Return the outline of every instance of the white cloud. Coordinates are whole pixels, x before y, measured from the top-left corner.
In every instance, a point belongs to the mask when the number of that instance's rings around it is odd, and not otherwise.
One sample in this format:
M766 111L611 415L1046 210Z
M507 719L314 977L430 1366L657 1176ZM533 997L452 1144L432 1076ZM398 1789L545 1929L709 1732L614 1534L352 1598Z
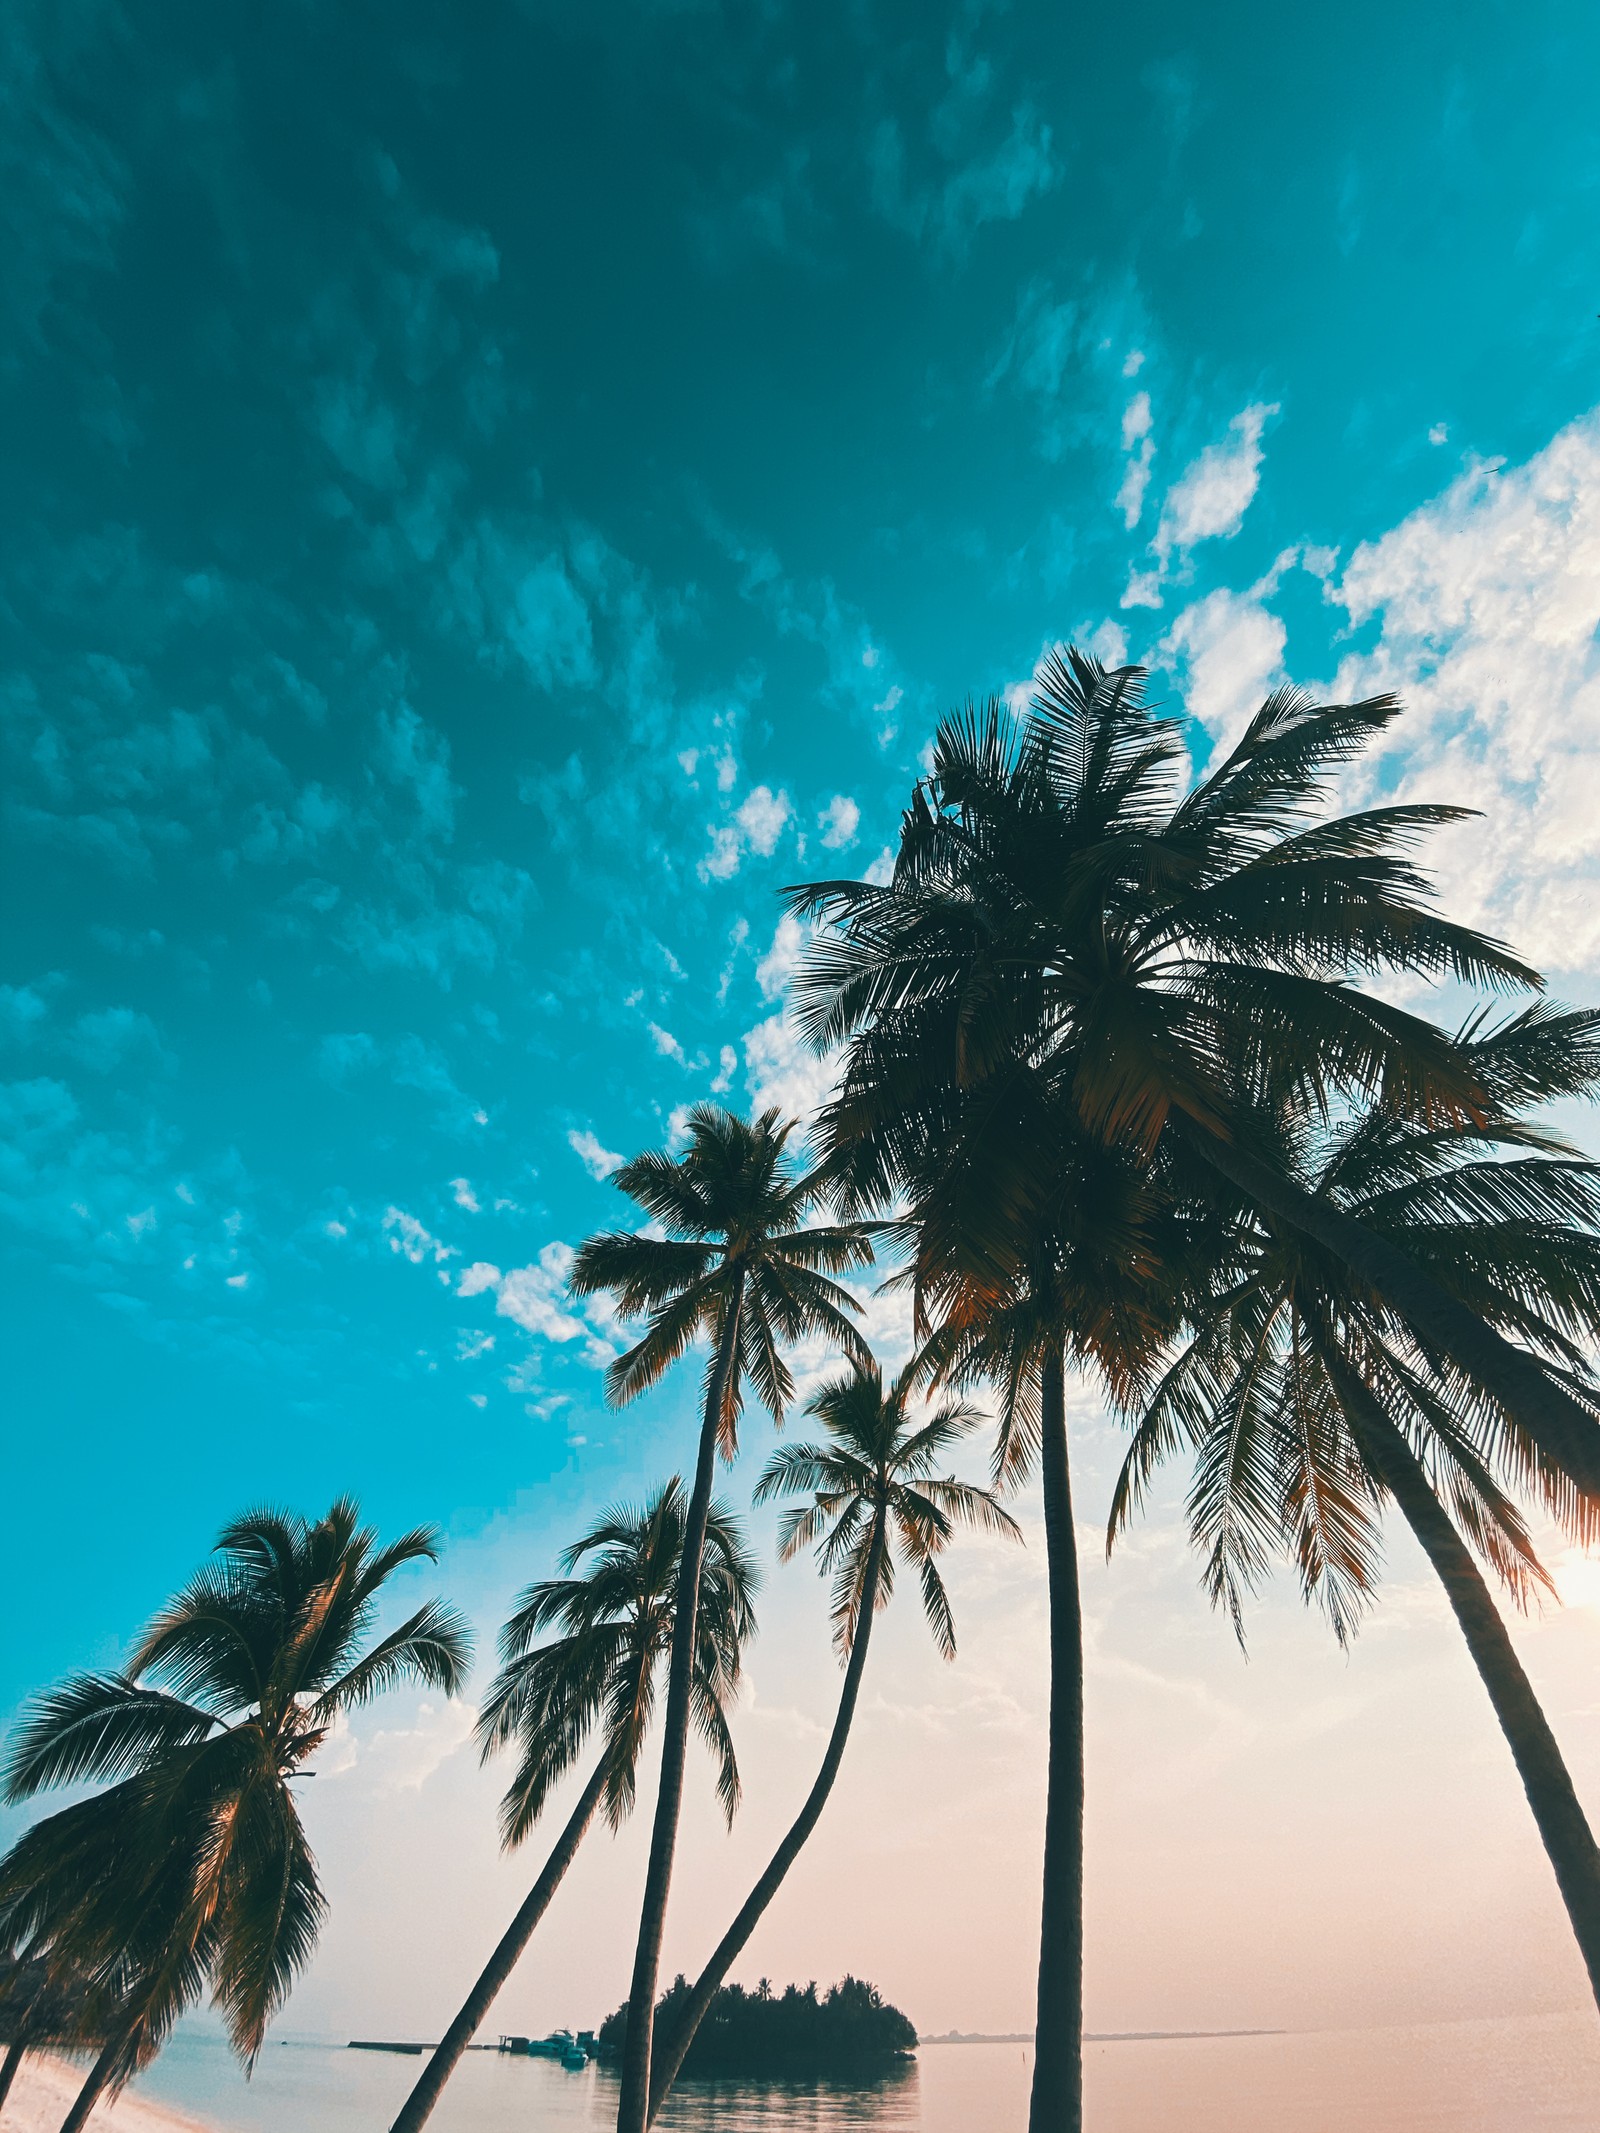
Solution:
M1164 570L1173 552L1185 553L1204 540L1236 535L1257 489L1262 458L1261 438L1266 422L1279 411L1277 404L1252 403L1233 418L1228 438L1206 447L1166 493L1154 545Z
M752 850L761 856L771 856L792 810L787 794L781 791L775 795L765 784L753 788L736 812L735 821Z
M784 1012L762 1021L744 1035L746 1077L753 1112L775 1107L785 1116L807 1123L823 1102L832 1094L839 1066L838 1056L820 1057L805 1044Z
M1448 442L1449 434L1448 425L1440 422L1431 426L1428 432L1428 440L1431 445L1439 446Z
M725 1044L720 1048L719 1061L719 1071L711 1085L713 1094L726 1094L731 1087L733 1077L738 1065L738 1054L733 1046Z
M1127 461L1116 501L1123 514L1125 528L1132 530L1142 514L1144 497L1150 480L1154 451L1150 397L1148 391L1139 391L1127 405L1122 418L1122 445Z
M651 1020L648 1025L657 1053L662 1056L671 1058L681 1065L688 1064L683 1045L671 1032Z
M457 1255L456 1248L445 1244L430 1233L417 1218L394 1206L390 1206L383 1215L382 1228L392 1251L403 1256L413 1264L420 1264L430 1257L439 1264Z
M700 862L698 871L703 879L725 880L731 878L738 870L742 855L742 840L737 829L729 826L721 826L712 829L710 848L706 857Z
M345 1743L338 1744L347 1760L337 1754L333 1767L318 1766L324 1775L336 1775L359 1765L367 1781L385 1790L420 1790L445 1762L471 1743L477 1715L474 1707L454 1698L440 1706L425 1701L419 1705L415 1724L409 1728L380 1730L362 1743L354 1754Z
M1594 983L1600 967L1600 414L1597 409L1567 427L1522 467L1475 467L1381 538L1359 546L1330 595L1358 626L1377 621L1380 635L1373 651L1345 659L1334 686L1340 696L1392 689L1409 704L1380 754L1357 767L1354 789L1364 796L1451 801L1482 809L1484 818L1442 833L1431 846L1451 913L1503 936L1546 968Z
M763 998L771 1002L782 994L798 967L812 933L792 915L786 914L779 919L769 950L757 963L756 976Z
M702 879L726 880L736 874L747 850L763 857L771 856L793 811L786 791L775 793L764 783L753 788L733 815L731 822L712 828L710 849L698 868Z
M596 1298L586 1306L586 1318L575 1314L566 1287L575 1254L567 1243L557 1240L545 1245L532 1263L504 1271L487 1262L477 1262L462 1271L454 1292L459 1298L493 1292L498 1313L539 1338L561 1346L582 1339L584 1361L597 1367L609 1361L616 1351L606 1335L616 1326L616 1315L607 1297ZM463 1355L483 1353L493 1340L486 1336L477 1347L467 1347L471 1335L462 1335ZM522 1385L516 1372L508 1382L514 1391ZM531 1359L526 1359L526 1368L537 1371Z
M467 1211L476 1213L481 1211L480 1203L469 1181L464 1177L458 1177L451 1181L452 1194L456 1204Z
M1284 623L1261 603L1257 588L1242 595L1221 588L1182 611L1156 649L1160 657L1182 664L1186 672L1185 706L1203 725L1219 749L1230 748L1272 687L1283 678L1282 660L1287 634Z
M624 1157L607 1149L592 1131L586 1128L579 1130L569 1130L567 1137L569 1145L596 1181L603 1181L623 1165Z
M834 796L817 818L823 845L831 849L844 848L854 841L859 827L860 808L853 798L841 794Z
M557 1240L543 1247L534 1263L506 1271L499 1284L496 1310L528 1331L561 1345L587 1332L583 1322L566 1309L566 1283L575 1255L571 1247Z
M1139 607L1159 608L1162 604L1160 573L1156 571L1142 572L1134 568L1119 604L1124 610Z

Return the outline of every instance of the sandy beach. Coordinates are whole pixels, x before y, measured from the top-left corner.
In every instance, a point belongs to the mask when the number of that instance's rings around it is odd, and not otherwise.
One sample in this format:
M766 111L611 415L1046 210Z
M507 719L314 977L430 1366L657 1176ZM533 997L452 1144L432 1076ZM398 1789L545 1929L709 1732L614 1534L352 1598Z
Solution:
M0 2115L4 2133L56 2133L83 2079L83 2070L62 2058L34 2054L26 2059ZM114 2102L100 2101L88 2122L90 2133L213 2133L205 2122L127 2093Z

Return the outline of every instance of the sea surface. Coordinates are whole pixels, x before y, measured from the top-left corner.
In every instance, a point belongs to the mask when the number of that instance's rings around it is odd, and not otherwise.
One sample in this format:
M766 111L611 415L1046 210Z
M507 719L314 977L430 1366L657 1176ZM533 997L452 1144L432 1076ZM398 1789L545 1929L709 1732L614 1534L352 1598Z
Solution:
M1088 2133L1533 2133L1533 2128L1600 2133L1600 2024L1592 2013L1449 2024L1256 2036L1093 2043L1086 2048ZM1023 2133L1032 2051L1021 2044L925 2044L901 2074L872 2087L689 2085L671 2100L658 2125L685 2133L843 2133ZM309 2042L269 2043L248 2086L219 2040L193 2030L181 2033L137 2086L140 2092L234 2133L383 2133L424 2061ZM459 2069L429 2125L439 2133L598 2133L614 2124L616 2084L594 2068L571 2074L551 2062L474 2051Z

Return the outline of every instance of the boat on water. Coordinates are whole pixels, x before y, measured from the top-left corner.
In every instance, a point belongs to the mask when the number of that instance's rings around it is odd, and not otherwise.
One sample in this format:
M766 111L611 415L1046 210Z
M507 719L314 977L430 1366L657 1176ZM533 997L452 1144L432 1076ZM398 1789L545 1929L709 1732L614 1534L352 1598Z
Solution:
M502 2035L499 2045L500 2052L556 2060L569 2070L578 2071L586 2067L592 2055L595 2040L593 2032L575 2033L561 2029L541 2039L515 2035Z

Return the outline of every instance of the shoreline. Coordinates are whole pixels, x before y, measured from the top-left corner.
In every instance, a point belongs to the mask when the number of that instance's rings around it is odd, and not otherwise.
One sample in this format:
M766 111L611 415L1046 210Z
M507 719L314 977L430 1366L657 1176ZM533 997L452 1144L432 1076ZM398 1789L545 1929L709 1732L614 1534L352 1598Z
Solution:
M5 2107L6 2133L56 2133L84 2078L85 2068L55 2053L30 2053L20 2068ZM127 2091L112 2102L101 2099L88 2121L88 2133L220 2133L216 2125Z

